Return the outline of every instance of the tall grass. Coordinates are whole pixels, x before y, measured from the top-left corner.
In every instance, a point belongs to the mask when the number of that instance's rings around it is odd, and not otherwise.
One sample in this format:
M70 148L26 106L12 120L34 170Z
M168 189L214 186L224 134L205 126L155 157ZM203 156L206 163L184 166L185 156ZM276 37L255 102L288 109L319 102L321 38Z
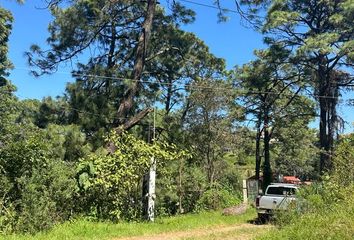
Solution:
M314 239L325 240L329 239L334 240L354 240L354 210L353 187L342 188L338 186L327 184L327 185L320 194L314 194L308 195L306 201L307 205L305 210L299 211L299 209L279 215L276 222L279 228L279 230L271 232L257 239L262 240L310 240Z
M191 214L158 219L153 223L130 223L124 222L116 224L100 222L93 222L81 219L59 225L58 225L49 231L40 233L34 236L26 235L14 235L0 236L0 240L49 240L63 240L100 239L108 239L132 236L140 236L156 234L166 232L180 231L201 228L207 228L216 225L225 225L225 226L237 223L243 223L255 218L256 215L254 209L250 209L245 214L237 216L224 216L219 212L205 212L197 214Z
M316 239L323 240L327 239L336 240L354 240L354 209L352 203L351 206L347 205L336 206L334 209L323 210L319 212L308 213L292 221L290 224L283 227L277 231L273 231L257 239L260 240L308 240Z
M354 240L354 201L353 197L354 187L354 134L351 135L343 136L337 144L336 153L333 159L333 170L331 175L323 176L323 182L317 184L313 184L309 187L300 192L304 198L303 207L282 215L278 220L279 231L274 231L259 238L261 240L315 240L325 240L329 239L334 240Z

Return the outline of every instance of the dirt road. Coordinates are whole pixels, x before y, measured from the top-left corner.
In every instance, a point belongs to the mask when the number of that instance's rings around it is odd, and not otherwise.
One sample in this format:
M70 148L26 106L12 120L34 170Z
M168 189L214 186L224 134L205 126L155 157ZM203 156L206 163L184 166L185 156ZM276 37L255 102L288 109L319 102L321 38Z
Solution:
M206 228L202 228L190 230L174 232L163 233L154 235L142 236L123 238L116 238L112 240L179 240L184 239L195 240L199 239L208 240L250 240L257 236L266 232L273 228L271 225L258 225L247 223L248 224L243 223L243 224L232 225L228 226L213 226Z

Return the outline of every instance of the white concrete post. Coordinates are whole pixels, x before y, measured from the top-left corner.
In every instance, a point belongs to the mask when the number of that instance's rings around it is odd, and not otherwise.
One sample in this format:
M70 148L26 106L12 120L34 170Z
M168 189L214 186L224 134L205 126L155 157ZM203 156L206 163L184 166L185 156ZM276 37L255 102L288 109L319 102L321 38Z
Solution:
M151 164L149 172L148 189L148 220L150 221L154 221L155 200L156 197L155 192L156 173L156 161L154 157L152 157L151 160Z
M156 178L156 160L154 156L151 159L149 173L148 184L148 188L147 213L147 217L149 221L154 221L155 203L156 196L155 192ZM153 142L155 142L156 134L156 108L154 109L153 122Z
M248 200L248 197L247 194L248 196L247 191L247 181L245 180L243 180L243 203L247 204Z

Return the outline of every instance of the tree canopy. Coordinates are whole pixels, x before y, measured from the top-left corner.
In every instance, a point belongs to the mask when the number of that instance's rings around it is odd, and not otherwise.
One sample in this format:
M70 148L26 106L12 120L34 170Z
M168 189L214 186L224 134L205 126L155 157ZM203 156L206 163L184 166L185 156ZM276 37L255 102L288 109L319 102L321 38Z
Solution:
M319 123L320 136L321 158L319 167L320 171L330 170L333 151L335 134L338 129L340 119L336 111L341 87L345 86L353 81L353 75L351 71L353 64L353 30L352 26L353 12L353 6L351 0L321 1L259 1L247 0L242 2L256 10L258 16L254 15L252 17L259 18L264 12L264 20L261 27L262 31L265 35L265 42L270 45L277 44L290 51L289 60L306 68L309 78L308 85L313 88L313 95L319 105L320 125Z

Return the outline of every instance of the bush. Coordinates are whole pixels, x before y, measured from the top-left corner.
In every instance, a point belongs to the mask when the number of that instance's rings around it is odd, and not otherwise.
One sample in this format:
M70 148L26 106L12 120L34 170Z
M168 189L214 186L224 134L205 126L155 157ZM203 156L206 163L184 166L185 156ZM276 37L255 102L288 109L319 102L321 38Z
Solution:
M73 200L76 189L76 185L72 168L62 161L53 159L49 156L51 152L48 144L42 140L42 135L39 133L32 133L27 136L5 144L0 150L0 170L2 175L0 180L0 184L5 187L0 190L2 198L0 205L0 232L4 233L19 232L35 233L36 231L47 229L56 223L68 219L73 209Z
M82 211L86 214L97 219L107 219L115 222L122 219L129 220L134 220L142 216L142 207L141 203L142 187L142 180L144 176L148 171L151 164L152 157L154 157L159 165L170 159L176 159L183 155L183 151L174 151L174 147L161 143L149 144L127 133L123 133L120 135L112 134L109 141L115 145L116 149L114 153L110 154L104 151L89 155L87 158L81 159L78 169L77 178L79 183L81 198L83 199L82 206Z
M241 203L241 201L238 195L225 188L218 187L214 187L210 189L203 193L202 197L198 200L196 207L197 212L198 211L205 210L215 210L233 206L237 205Z

